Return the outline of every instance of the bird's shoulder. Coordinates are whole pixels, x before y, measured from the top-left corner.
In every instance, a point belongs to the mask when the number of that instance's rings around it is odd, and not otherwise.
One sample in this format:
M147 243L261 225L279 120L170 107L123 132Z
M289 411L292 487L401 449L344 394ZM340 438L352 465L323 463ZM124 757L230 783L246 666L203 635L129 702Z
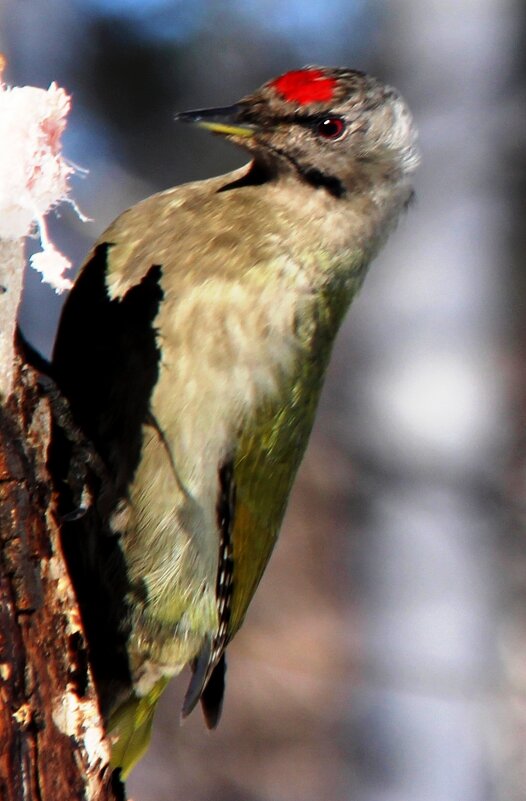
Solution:
M211 179L189 183L174 187L146 198L122 213L103 233L94 247L107 246L107 283L111 297L121 297L144 276L153 264L160 265L165 275L174 283L184 276L193 283L214 273L238 278L240 264L250 265L275 255L280 250L275 235L275 215L263 192L258 195L252 191L253 187L227 189L245 175L247 166L233 172Z

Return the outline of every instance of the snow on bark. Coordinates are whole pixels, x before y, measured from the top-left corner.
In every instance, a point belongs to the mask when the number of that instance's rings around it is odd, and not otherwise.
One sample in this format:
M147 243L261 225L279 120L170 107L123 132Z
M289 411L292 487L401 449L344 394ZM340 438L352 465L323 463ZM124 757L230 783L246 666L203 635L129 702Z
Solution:
M31 265L40 272L44 280L60 293L71 286L71 281L63 275L71 265L48 238L44 216L59 203L68 198L68 180L75 168L64 159L61 150L61 140L70 106L70 96L53 82L47 90L30 86L9 88L1 79L2 58L0 56L0 321L0 396L6 398L11 394L13 375L13 343L18 309L22 288L25 263L23 249L23 239L37 227L43 249L31 258Z

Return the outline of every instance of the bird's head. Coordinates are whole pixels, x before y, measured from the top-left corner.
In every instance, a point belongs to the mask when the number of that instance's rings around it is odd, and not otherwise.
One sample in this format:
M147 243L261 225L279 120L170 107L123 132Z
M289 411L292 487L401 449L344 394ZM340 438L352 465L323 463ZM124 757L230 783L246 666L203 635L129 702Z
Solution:
M318 186L325 186L332 194L341 195L353 188L358 180L384 178L398 180L413 172L419 161L415 130L408 107L395 89L364 73L348 69L310 66L303 69L289 72L267 82L259 89L230 107L183 112L177 115L177 119L192 122L233 141L251 152L256 161L278 175L295 171L301 179Z

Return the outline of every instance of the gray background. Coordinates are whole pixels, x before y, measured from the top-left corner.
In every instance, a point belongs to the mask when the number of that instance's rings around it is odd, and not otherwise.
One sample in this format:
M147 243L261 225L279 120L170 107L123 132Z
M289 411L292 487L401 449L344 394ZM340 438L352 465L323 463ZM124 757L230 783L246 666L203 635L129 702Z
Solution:
M338 340L312 441L297 483L278 548L239 636L229 649L228 689L222 723L216 733L207 733L197 712L181 728L178 717L185 680L171 684L157 717L152 748L127 785L135 801L517 801L526 799L526 564L523 532L525 379L524 240L524 5L510 0L363 2L356 0L141 0L4 0L0 6L0 49L8 58L7 82L47 86L53 79L73 94L73 110L64 142L66 156L90 173L72 180L74 197L93 222L83 225L66 206L51 216L50 229L57 244L79 265L93 240L119 212L149 193L174 184L217 174L244 162L244 156L220 140L172 123L175 110L231 103L277 73L312 63L363 68L396 85L410 102L420 130L423 161L416 180L417 201L374 266ZM46 353L50 349L61 300L29 273L22 313L23 330Z

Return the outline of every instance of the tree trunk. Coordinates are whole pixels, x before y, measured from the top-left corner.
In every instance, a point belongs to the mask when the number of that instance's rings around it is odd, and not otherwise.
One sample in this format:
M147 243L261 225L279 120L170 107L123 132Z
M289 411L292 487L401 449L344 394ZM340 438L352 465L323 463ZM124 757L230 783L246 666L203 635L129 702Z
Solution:
M57 521L54 515L56 501L46 464L51 416L49 404L32 369L16 362L15 390L9 401L0 411L0 797L4 801L114 801L124 798L121 782L112 782L112 771L108 764L109 750L93 684L79 611L62 555Z

